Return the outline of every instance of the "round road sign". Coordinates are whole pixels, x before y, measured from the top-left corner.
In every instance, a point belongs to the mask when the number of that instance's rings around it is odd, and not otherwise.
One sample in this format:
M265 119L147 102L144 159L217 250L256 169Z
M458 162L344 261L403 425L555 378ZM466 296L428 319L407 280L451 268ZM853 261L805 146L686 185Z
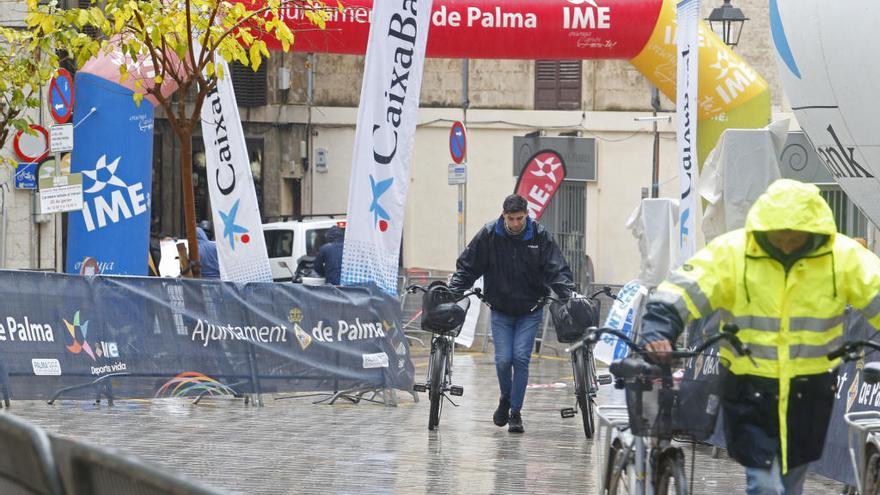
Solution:
M49 86L49 106L50 112L56 122L60 124L67 123L71 118L73 113L74 95L74 85L72 75L62 67L52 79Z
M467 153L466 132L464 125L460 121L456 121L451 127L449 139L449 148L452 159L456 164L460 164L466 160Z
M49 154L49 135L46 129L39 125L31 124L30 128L36 131L36 135L27 134L23 130L19 130L14 136L13 141L13 147L18 157L24 162L30 163L42 161Z

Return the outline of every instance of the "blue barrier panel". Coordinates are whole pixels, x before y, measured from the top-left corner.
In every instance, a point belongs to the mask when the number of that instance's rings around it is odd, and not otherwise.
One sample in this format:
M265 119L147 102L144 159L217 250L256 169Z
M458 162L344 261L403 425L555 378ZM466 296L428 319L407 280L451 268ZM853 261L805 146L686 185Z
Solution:
M88 277L20 271L0 271L0 295L5 302L0 313L0 358L8 374L13 399L45 399L61 388L79 385L112 374L127 374L112 377L114 397L125 398L184 395L202 392L226 394L248 392L334 391L363 385L411 390L414 373L407 342L401 329L398 301L373 287L341 287L266 283L238 284L217 281L115 276ZM64 397L94 398L94 389L72 391Z

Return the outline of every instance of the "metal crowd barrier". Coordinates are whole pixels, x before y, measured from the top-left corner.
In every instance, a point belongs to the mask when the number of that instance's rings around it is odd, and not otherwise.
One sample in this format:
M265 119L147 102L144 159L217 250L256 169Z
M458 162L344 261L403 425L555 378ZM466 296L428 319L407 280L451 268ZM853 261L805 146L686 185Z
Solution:
M0 493L8 495L60 495L64 493L53 456L49 438L43 430L17 417L7 414L0 414L0 447Z
M150 466L136 458L117 451L94 446L66 438L47 435L41 428L10 414L0 414L0 480L0 494L7 495L219 495L226 493L199 485L184 478Z

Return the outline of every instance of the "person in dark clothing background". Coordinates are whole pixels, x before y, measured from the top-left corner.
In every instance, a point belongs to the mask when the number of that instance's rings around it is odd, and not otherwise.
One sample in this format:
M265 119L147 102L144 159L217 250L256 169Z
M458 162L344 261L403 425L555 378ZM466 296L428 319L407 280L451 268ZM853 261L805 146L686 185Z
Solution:
M448 285L454 292L465 292L479 277L484 276L484 294L491 307L491 323L495 352L495 361L500 390L499 405L493 416L493 422L500 427L508 425L511 433L524 433L521 410L528 381L528 370L535 339L543 314L543 308L532 310L551 288L559 298L567 299L574 289L572 273L552 235L542 226L528 216L526 199L514 193L504 199L502 216L488 223L480 230L457 260L457 269Z
M339 285L340 281L344 238L344 230L335 224L327 232L325 238L327 242L321 246L314 262L314 269L320 276L324 277L327 284Z
M201 278L220 278L218 254L215 242L210 240L203 228L201 226L196 227L201 271Z

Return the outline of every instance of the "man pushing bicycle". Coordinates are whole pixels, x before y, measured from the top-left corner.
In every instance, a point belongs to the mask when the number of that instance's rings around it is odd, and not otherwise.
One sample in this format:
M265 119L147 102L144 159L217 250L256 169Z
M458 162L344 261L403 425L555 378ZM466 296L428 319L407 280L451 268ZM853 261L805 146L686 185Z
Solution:
M741 328L737 335L750 349L754 363L747 357L738 355L723 343L720 353L730 372L724 384L722 402L725 438L730 455L746 468L747 494L801 494L809 463L821 456L835 396L836 377L833 369L840 361L829 362L826 355L842 344L847 304L860 311L876 329L880 324L880 259L850 238L837 232L833 214L816 186L784 179L774 182L750 209L745 227L716 238L667 278L650 298L642 322L642 338L648 343L645 348L663 358L688 322L719 310L723 321L733 322Z

